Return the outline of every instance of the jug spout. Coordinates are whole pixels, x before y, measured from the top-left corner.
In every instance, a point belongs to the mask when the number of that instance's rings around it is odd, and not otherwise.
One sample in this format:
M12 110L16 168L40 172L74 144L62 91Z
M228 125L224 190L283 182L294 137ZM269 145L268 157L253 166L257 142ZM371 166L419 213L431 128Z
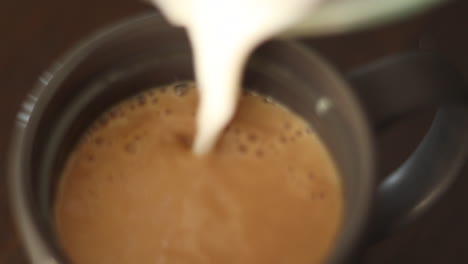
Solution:
M419 13L443 3L448 2L448 0L323 0L313 13L300 23L282 34L286 37L296 37L339 33L372 27L398 20Z

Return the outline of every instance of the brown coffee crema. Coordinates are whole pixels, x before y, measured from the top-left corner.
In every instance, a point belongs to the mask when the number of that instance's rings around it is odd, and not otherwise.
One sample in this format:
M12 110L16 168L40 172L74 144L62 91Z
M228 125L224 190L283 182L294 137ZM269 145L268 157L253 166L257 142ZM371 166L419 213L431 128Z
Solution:
M249 93L241 96L237 113L212 152L202 157L192 155L191 148L194 135L197 94L193 82L174 84L149 90L114 107L100 117L84 136L71 154L64 168L55 203L55 219L58 238L71 261L76 264L190 264L201 263L272 264L277 263L300 264L320 263L331 248L342 219L343 203L342 191L337 171L329 154L318 136L301 118L282 106L264 97Z

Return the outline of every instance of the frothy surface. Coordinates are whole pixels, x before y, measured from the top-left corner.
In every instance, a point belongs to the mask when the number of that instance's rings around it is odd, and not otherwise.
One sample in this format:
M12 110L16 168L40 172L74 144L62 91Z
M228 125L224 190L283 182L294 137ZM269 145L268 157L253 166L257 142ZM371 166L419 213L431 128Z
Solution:
M157 263L161 264L230 263L257 264L288 263L301 264L320 263L332 244L342 217L342 195L337 173L330 158L318 137L302 120L284 108L261 96L247 94L241 95L239 108L233 120L222 134L213 151L201 157L193 155L191 147L195 132L195 115L197 103L197 94L191 83L180 83L152 90L123 102L102 116L87 133L71 155L64 170L55 206L55 218L60 241L73 262L77 264L110 264Z

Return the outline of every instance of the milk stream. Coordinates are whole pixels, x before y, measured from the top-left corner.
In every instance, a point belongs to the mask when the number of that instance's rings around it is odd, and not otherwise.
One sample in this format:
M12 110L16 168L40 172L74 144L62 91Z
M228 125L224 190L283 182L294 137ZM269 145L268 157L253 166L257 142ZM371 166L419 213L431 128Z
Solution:
M205 154L211 150L225 127L234 115L236 109L238 96L241 89L241 76L245 64L250 54L258 45L293 26L311 13L321 0L152 0L171 23L177 26L185 27L188 32L194 54L196 82L199 88L200 102L197 112L196 126L197 131L192 149L195 154Z

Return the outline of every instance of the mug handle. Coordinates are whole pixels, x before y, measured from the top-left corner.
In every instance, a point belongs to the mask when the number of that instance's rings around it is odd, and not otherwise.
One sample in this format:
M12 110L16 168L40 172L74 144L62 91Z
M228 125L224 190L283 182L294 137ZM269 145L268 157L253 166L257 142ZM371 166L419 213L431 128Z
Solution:
M468 155L468 87L460 72L445 60L434 54L426 52L418 52L389 58L351 72L348 77L377 133L400 118L414 111L429 107L438 107L438 111L430 129L420 144L411 156L396 170L387 177L378 187L373 215L368 225L367 242L375 242L408 223L423 212L435 202L456 178Z

